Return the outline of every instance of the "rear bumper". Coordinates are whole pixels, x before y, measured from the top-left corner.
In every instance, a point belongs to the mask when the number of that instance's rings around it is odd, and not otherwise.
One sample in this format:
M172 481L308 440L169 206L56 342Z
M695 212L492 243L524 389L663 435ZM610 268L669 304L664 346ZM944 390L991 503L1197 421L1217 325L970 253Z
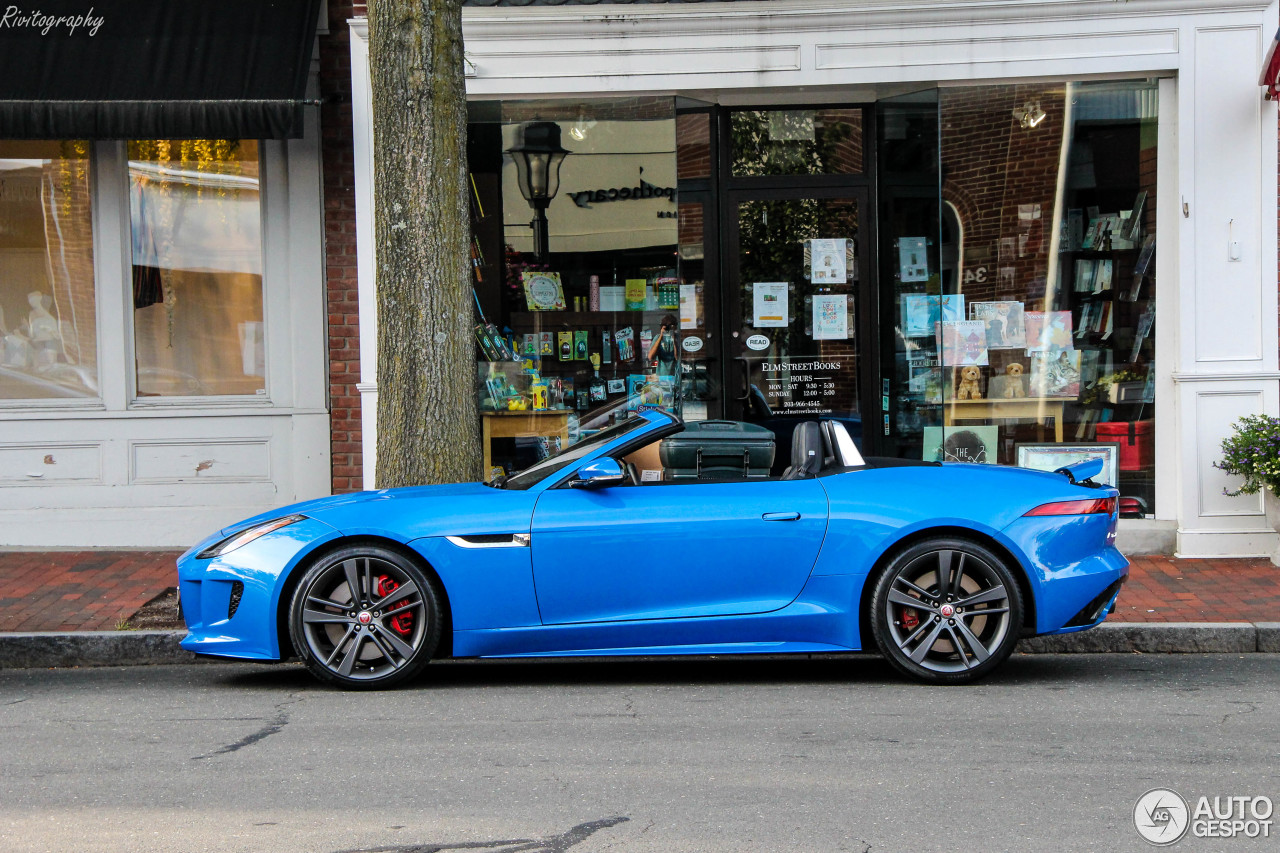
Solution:
M1115 548L1109 548L1094 557L1073 566L1070 575L1054 578L1046 587L1047 593L1044 604L1037 613L1037 634L1071 633L1090 629L1102 623L1112 611L1121 588L1128 575L1129 563Z
M1082 609L1060 629L1051 633L1072 633L1087 630L1101 624L1113 612L1116 600L1123 584L1127 579L1127 574L1108 586Z

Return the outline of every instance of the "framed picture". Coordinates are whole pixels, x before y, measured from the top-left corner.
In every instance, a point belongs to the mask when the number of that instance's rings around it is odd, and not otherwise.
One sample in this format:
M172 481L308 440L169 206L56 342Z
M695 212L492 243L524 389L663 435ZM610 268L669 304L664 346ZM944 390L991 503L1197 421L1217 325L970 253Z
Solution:
M1097 480L1105 485L1116 486L1118 482L1119 443L1039 444L1020 443L1016 445L1016 463L1018 467L1051 472L1068 465L1099 458L1104 460L1104 470Z

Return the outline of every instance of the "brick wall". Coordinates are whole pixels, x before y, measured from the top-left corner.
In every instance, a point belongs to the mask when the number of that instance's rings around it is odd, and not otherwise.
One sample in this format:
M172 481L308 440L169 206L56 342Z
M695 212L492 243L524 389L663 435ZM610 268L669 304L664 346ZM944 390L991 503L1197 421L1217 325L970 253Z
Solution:
M322 136L329 364L329 389L331 422L332 489L335 494L362 489L361 415L359 394L356 388L360 373L356 249L356 214L355 209L350 51L347 21L352 17L365 14L365 4L342 0L329 0L329 33L320 40L320 85L324 103L321 116Z

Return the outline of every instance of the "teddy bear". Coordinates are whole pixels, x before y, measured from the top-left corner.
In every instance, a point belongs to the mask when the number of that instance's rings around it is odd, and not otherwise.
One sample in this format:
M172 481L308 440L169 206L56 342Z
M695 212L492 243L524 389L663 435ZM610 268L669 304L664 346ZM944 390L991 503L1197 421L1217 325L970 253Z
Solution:
M960 368L959 373L960 380L957 384L955 398L959 400L972 399L981 399L982 395L979 381L981 374L980 368L976 366L966 366Z
M1026 387L1023 375L1024 367L1021 363L1013 362L1005 368L1004 398L1026 398Z

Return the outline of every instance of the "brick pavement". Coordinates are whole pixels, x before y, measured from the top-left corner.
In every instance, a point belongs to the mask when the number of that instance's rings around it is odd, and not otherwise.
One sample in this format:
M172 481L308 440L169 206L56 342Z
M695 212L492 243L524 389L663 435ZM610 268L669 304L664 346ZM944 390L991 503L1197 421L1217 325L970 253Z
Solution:
M88 552L0 552L0 632L110 630L176 583L174 561L180 552L92 551ZM1280 570L1264 559L1177 559L1160 556L1133 556L1130 578L1122 592L1111 621L1132 622L1280 622Z
M1280 567L1273 566L1268 559L1177 559L1166 556L1137 556L1131 558L1132 563L1129 580L1124 587L1109 621L1124 622L1280 622Z
M177 584L175 561L180 551L61 551L57 552L0 552L0 632L112 630L149 601Z

